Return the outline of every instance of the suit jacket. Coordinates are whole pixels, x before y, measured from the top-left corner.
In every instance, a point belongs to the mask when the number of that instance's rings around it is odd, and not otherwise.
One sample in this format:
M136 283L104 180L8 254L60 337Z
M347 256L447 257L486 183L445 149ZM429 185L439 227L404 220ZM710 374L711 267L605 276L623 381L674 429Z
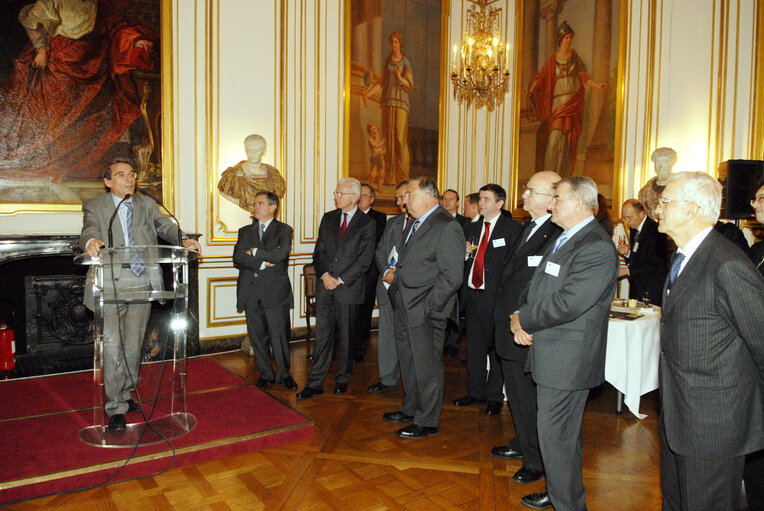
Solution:
M371 264L366 273L365 303L373 303L376 293L376 287L379 276L379 272L376 264ZM384 213L371 209L365 214L375 221L375 237L373 250L376 250L376 247L383 235L387 221L387 217Z
M454 218L459 223L462 228L462 229L466 231L467 226L471 223L471 220L467 217L458 213L457 213Z
M517 310L520 297L526 289L538 266L532 266L529 262L529 256L541 256L553 247L554 243L562 229L548 219L536 231L521 249L514 248L503 269L494 307L495 334L496 352L501 358L524 362L527 358L529 347L519 345L514 342L514 337L510 329L510 315Z
M461 227L446 210L439 206L436 210L426 218L408 242L400 249L400 258L393 283L388 294L398 293L405 307L407 320L411 327L421 326L428 318L443 320L450 318L458 320L456 306L456 293L462 283L465 248L465 239ZM413 220L402 237L404 241L414 225Z
M389 220L386 225L384 232L377 246L375 253L375 266L380 277L376 285L376 294L377 300L380 305L388 304L390 301L387 290L381 278L389 267L389 254L394 246L399 253L402 245L402 235L407 215L405 214L399 214Z
M751 248L749 254L750 257L755 266L757 266L763 277L764 275L764 264L762 264L762 260L764 257L764 240L754 244Z
M668 294L664 291L661 327L660 390L666 440L671 449L679 455L712 458L740 456L764 448L764 327L764 279L743 253L721 234L712 230L687 262Z
M612 241L595 219L583 227L553 254L547 253L536 270L520 303L519 312L520 323L524 330L534 336L526 366L531 372L535 382L546 387L567 390L583 390L603 383L609 308L614 296L619 269L619 257Z
M667 274L667 265L666 258L667 252L666 235L659 232L657 222L646 216L643 227L637 238L637 244L633 244L630 256L626 259L629 269L629 279L630 289L629 294L631 298L641 299L646 291L650 292L650 297L653 303L660 305L663 285ZM630 229L630 236L633 241L636 229Z
M313 254L313 262L318 280L317 296L327 292L333 292L338 303L351 304L364 304L365 297L366 273L373 260L375 240L375 222L368 216L357 210L350 221L342 238L339 236L342 214L340 208L324 214L321 220L318 237ZM327 291L320 280L324 272L342 280L342 284L333 291Z
M485 289L477 292L469 286L468 281L475 258L469 258L465 263L464 271L463 296L466 306L478 305L479 306L492 307L500 284L502 270L523 229L522 225L500 213L494 220L496 222L485 250L484 259L484 279ZM465 237L476 236L478 240L484 230L485 221L482 217L478 222L470 223L465 232ZM473 293L466 292L469 290L473 291Z
M273 219L266 230L261 241L259 233L260 225L257 221L240 229L233 253L233 260L240 270L237 282L237 309L242 309L250 298L255 299L259 298L266 308L293 308L292 288L287 271L293 231L291 226ZM258 248L254 256L250 255L246 251L253 248ZM274 264L274 266L261 269L264 262Z
M161 213L155 201L143 195L133 195L131 199L133 206L133 236L136 246L145 245L156 245L159 237L172 244L178 243L178 227L175 222ZM110 220L116 209L111 193L107 192L83 203L83 226L79 240L79 248L85 252L88 241L94 238L100 239L108 244L108 229ZM163 279L161 269L158 265L146 265L146 272L152 289L159 290L163 289ZM114 247L125 247L125 235L118 214L112 225ZM83 301L86 306L92 310L94 305L92 285L85 285ZM90 267L87 276L87 281L91 283L94 269ZM116 270L115 277L121 271L132 271L128 268L121 268Z

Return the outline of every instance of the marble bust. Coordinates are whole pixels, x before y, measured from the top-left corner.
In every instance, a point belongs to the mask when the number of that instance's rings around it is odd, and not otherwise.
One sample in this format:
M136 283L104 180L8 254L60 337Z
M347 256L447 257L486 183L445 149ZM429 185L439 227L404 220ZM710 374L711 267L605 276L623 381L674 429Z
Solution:
M247 137L244 141L245 151L248 158L225 170L222 174L218 183L218 189L222 196L245 210L253 212L256 193L267 191L275 193L279 198L283 198L286 188L284 179L276 168L260 161L266 149L266 141L262 136L254 134Z
M656 176L651 179L643 186L638 195L638 199L644 206L649 217L657 221L658 219L655 212L658 202L671 174L673 166L677 160L677 155L676 151L668 147L662 147L655 150L650 157L655 166Z

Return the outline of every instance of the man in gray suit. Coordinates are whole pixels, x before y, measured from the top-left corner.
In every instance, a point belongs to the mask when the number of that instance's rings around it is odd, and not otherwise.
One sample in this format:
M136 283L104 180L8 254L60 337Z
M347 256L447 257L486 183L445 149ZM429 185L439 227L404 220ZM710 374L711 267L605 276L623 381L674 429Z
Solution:
M106 245L103 240L113 238L115 247L150 245L156 245L158 236L171 243L178 243L179 228L174 222L160 212L154 200L142 195L136 195L136 174L130 161L116 158L104 171L103 182L110 191L87 201L83 205L83 226L79 240L79 248L95 259ZM141 346L151 307L150 303L131 303L123 306L107 305L104 309L103 347L104 383L107 400L105 410L109 418L109 431L124 431L126 427L125 414L140 411L139 405L131 398L137 384ZM161 268L136 262L113 272L104 270L105 293L113 283L116 294L130 290L163 289ZM87 308L94 310L94 299L91 285L86 285L83 301ZM181 241L184 247L200 252L200 246L196 240L187 238ZM118 206L117 215L112 225L112 237L109 233L109 224ZM93 272L92 266L88 271L87 282L92 282Z
M396 433L403 438L418 438L438 434L444 387L444 371L442 357L447 319L455 313L456 292L462 283L465 248L466 244L461 226L438 203L439 194L436 183L428 176L411 179L406 189L405 204L409 214L414 220L403 234L403 243L395 271L386 272L385 278L391 285L388 292L395 310L395 332L405 396L398 411L385 413L382 419L392 422L413 422Z
M722 186L709 175L701 172L681 172L671 176L658 204L659 230L671 236L678 248L674 256L664 290L661 331L660 382L662 447L661 480L664 510L737 510L746 454L764 449L764 295L764 279L744 253L713 228L719 216L722 194Z
M368 387L365 391L376 394L386 392L397 389L400 374L397 350L395 341L394 320L393 308L387 291L388 283L382 280L386 273L394 271L398 261L402 238L402 234L408 226L412 217L408 216L404 202L404 194L408 181L404 181L398 184L395 191L396 203L402 213L389 220L375 251L375 262L380 278L377 284L376 296L379 307L379 321L377 343L379 378L378 382Z
M558 511L581 511L586 509L582 472L582 445L581 424L589 389L604 382L604 371L609 308L615 292L619 266L618 254L610 238L594 219L593 212L597 204L597 186L590 178L578 176L563 179L557 185L551 206L551 220L563 229L552 248L545 254L518 304L518 312L511 315L510 326L516 343L530 347L526 366L536 383L538 439L546 477L547 491L522 497L523 504L534 509L547 509L553 507Z

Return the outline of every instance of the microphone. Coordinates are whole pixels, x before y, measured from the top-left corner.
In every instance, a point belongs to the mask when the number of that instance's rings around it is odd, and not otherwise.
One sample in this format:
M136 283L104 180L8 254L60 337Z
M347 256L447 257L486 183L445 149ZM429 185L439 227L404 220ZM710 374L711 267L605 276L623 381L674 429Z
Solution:
M113 248L113 239L112 226L121 205L131 197L131 194L127 193L124 197L117 205L114 212L111 217L108 226L108 248Z
M178 227L178 246L182 248L182 230L179 222L177 218L164 206L162 202L161 202L148 192L142 189L135 188L135 191L151 199L158 205L174 220Z

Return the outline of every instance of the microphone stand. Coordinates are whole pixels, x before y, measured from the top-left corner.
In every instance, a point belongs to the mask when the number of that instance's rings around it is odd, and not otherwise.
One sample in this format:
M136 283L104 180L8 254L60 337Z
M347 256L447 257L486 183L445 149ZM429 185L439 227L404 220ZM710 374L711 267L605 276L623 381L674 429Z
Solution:
M183 248L182 241L182 230L179 222L177 218L173 215L171 211L167 208L157 199L146 191L145 190L136 188L135 191L151 199L158 205L174 220L178 227L178 246Z

